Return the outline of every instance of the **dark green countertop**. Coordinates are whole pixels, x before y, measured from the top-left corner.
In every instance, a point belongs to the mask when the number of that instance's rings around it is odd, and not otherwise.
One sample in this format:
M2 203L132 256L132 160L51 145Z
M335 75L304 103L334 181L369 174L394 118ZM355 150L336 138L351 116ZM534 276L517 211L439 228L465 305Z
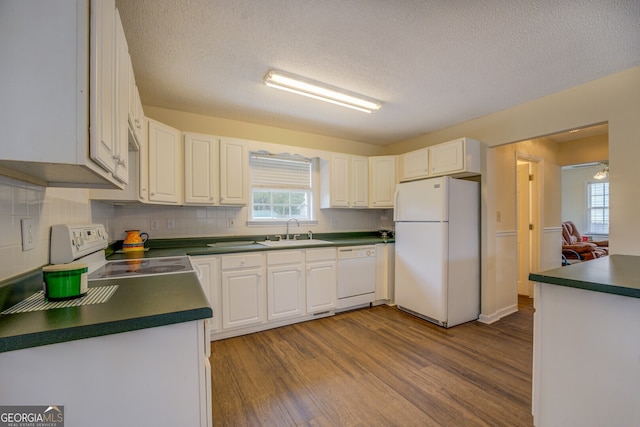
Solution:
M537 273L529 274L529 280L587 290L631 297L640 298L640 256L620 255L612 255L605 257Z
M104 286L118 284L118 288L108 301L104 303L15 314L0 315L0 352L4 352L26 348L124 332L208 318L212 317L212 311L203 292L195 272L93 281L89 282L89 287ZM28 296L34 292L30 291Z
M188 255L193 256L216 255L246 252L280 250L308 249L313 248L370 245L385 243L395 243L393 238L383 239L369 232L346 233L320 234L314 235L314 239L331 242L326 244L302 245L277 247L262 245L254 242L264 240L264 236L239 236L228 238L193 238L171 239L150 240L145 244L149 249L142 253L113 253L108 256L108 260L128 259L133 257L138 258L151 258ZM220 245L206 246L217 243Z

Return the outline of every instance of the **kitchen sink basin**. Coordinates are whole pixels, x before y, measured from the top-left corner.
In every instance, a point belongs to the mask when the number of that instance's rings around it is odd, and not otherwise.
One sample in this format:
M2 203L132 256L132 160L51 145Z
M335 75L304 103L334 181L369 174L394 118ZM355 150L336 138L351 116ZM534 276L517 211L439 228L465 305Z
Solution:
M284 247L307 246L327 244L332 244L332 242L317 239L295 240L289 239L291 240L268 240L256 242L257 243L265 246L272 247Z

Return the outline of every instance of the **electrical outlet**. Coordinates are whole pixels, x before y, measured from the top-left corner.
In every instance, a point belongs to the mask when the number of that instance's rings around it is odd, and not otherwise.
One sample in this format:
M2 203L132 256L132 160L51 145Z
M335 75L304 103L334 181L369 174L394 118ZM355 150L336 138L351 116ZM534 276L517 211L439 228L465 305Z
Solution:
M175 219L173 218L169 218L171 219L167 219L167 229L171 230L175 229Z
M22 251L26 251L34 249L35 245L34 226L34 220L29 218L22 218L21 221L22 243Z
M159 229L159 220L155 219L153 220L151 220L151 230L154 231L158 231Z
M496 213L496 222L501 222L501 213L502 212L498 211Z
M339 222L337 218L332 218L331 222L333 227L337 227L339 224Z
M236 222L235 218L228 218L228 228L232 228L236 227L237 221Z

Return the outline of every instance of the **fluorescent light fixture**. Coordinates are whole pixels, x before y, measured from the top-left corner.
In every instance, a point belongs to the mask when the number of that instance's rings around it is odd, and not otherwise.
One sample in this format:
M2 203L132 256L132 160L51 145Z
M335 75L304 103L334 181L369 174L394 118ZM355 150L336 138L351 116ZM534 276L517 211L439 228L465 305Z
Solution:
M376 111L381 108L382 102L353 93L321 83L287 73L271 70L264 77L264 84L268 86L290 92L331 103L345 107L368 113Z

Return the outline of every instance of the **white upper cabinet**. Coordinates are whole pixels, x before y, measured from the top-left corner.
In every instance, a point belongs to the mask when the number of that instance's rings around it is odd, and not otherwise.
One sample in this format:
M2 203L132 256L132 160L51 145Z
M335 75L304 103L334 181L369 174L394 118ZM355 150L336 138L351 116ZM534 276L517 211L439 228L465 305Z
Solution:
M397 156L378 156L369 158L369 207L376 208L393 208L394 204L394 198L396 183L397 183L396 174Z
M205 135L189 133L184 133L184 143L185 165L184 171L185 177L185 191L184 200L185 204L213 205L219 203L219 143L218 138L210 135Z
M350 181L350 157L351 156L339 153L332 153L328 170L330 183L328 184L329 190L329 204L321 207L350 207L350 196L351 190Z
M407 181L429 177L448 175L456 177L465 177L477 175L481 173L480 157L481 155L481 146L479 141L474 140L467 138L462 138L406 153L402 155L402 173L400 181Z
M368 158L363 156L356 156L339 153L331 153L330 160L321 160L320 164L321 194L320 208L335 208L368 207L369 202L369 171L368 173L369 163Z
M183 175L181 141L181 132L178 130L153 120L149 120L148 138L149 174L149 201L158 203L179 204L182 202Z
M79 1L39 2L15 1L2 3L2 36L0 40L0 94L0 125L5 143L0 152L0 166L3 174L41 185L50 186L105 188L123 188L123 184L112 176L116 168L115 135L115 47L116 13L114 1L91 2Z
M117 160L117 135L114 114L116 110L116 91L114 90L117 86L116 71L116 17L115 0L106 0L104 1L92 1L91 6L91 43L90 56L92 72L90 82L90 141L91 147L90 152L91 158L111 172L115 172Z
M429 149L427 148L420 149L401 155L402 163L402 172L401 181L405 181L417 179L429 176Z
M434 176L449 175L459 177L471 176L480 174L480 142L467 138L461 138L449 142L430 147L429 163L430 175Z
M131 149L138 149L143 137L144 114L138 89L136 83L130 56L129 58L129 68L128 91L128 114L127 119L129 131L129 143Z
M130 60L126 38L120 17L116 9L115 46L115 110L114 133L113 131L115 153L114 151L115 167L114 176L120 181L127 185L129 180L128 165L129 161L128 122L129 76Z
M246 205L248 200L248 159L244 141L228 138L224 138L220 140L220 205Z
M356 207L368 207L369 203L369 161L367 157L359 156L351 156L351 206Z

